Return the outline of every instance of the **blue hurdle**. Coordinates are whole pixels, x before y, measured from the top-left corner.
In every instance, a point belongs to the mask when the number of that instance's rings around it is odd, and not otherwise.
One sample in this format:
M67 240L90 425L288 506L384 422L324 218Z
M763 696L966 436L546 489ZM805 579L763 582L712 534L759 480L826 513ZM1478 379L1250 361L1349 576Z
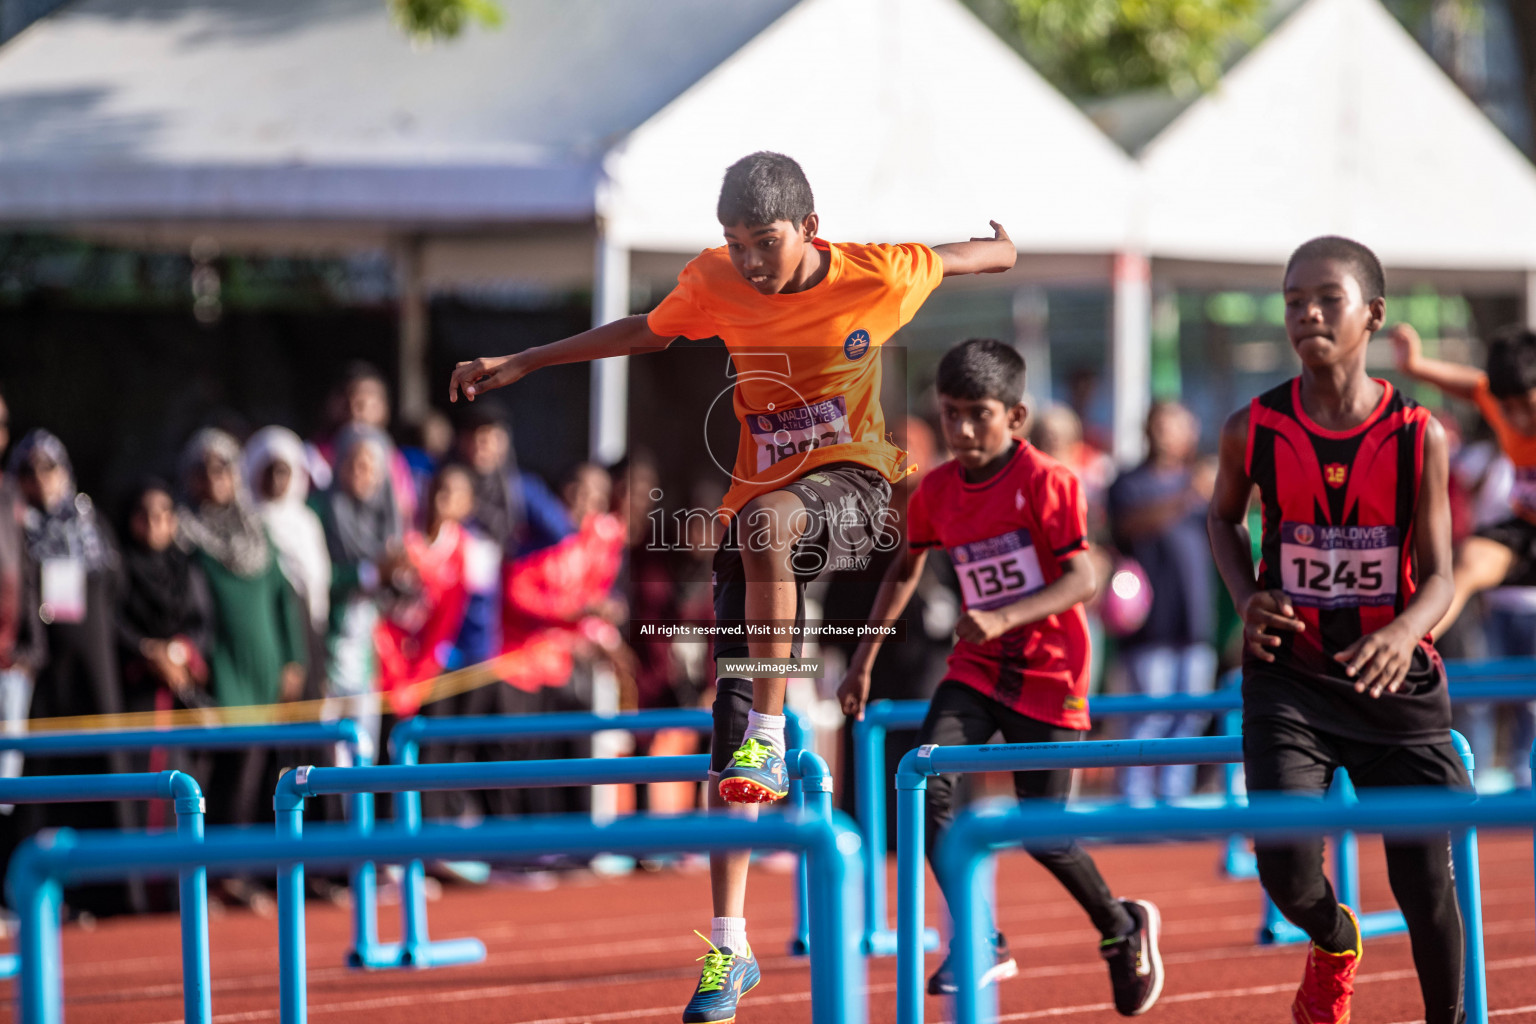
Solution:
M866 933L863 946L869 955L892 955L895 951L896 935L889 925L884 873L878 870L883 857L886 814L880 781L885 773L884 737L889 729L917 729L927 713L928 701L874 701L866 708L865 717L853 725L852 754L857 767L856 812L866 846ZM1502 658L1447 662L1451 704L1536 700L1536 658ZM1241 734L1240 671L1225 674L1220 688L1204 695L1175 695L1161 698L1121 694L1099 695L1091 698L1090 707L1094 718L1155 713L1207 713L1221 715L1222 733L1232 736ZM1232 878L1257 877L1253 854L1242 837L1230 838L1223 859L1223 871ZM1236 783L1238 768L1234 762L1222 772L1228 801L1237 802ZM925 949L938 947L938 934L930 929L924 934Z
M1475 844L1467 848L1473 827L1532 827L1536 822L1536 803L1527 794L1481 798L1435 790L1427 792L1376 791L1369 800L1355 806L1292 796L1263 795L1245 807L1181 807L1069 809L1025 807L999 800L964 810L946 836L941 860L947 891L958 894L951 909L955 930L952 952L959 989L955 999L956 1024L972 1024L996 1018L996 987L978 989L989 916L983 908L986 863L997 849L1031 843L1053 844L1089 836L1103 842L1130 842L1151 839L1189 840L1243 833L1262 839L1285 839L1352 829L1389 835L1413 835L1445 831L1453 833L1453 851L1475 868ZM1466 917L1468 979L1466 1007L1470 1024L1486 1024L1488 1019L1481 920ZM1456 868L1458 898L1466 909L1479 885L1474 871L1464 872L1460 858Z
M302 834L305 799L326 794L390 793L418 795L425 791L665 782L702 782L708 777L709 755L690 756L511 761L348 768L302 767L284 774L274 796L278 835L296 837ZM421 888L416 889L417 900L401 899L402 942L379 947L380 956L401 967L425 967L477 962L485 958L484 944L471 938L432 942L427 933L427 908ZM791 774L817 795L810 814L829 819L831 810L831 778L825 762L812 751L791 750L786 758ZM279 916L302 912L303 865L286 866L278 875ZM404 802L395 824L407 834L421 832L421 818Z
M707 734L713 731L713 713L704 709L659 709L620 713L566 712L517 716L496 715L443 718L416 716L396 725L388 738L392 762L402 765L418 765L421 744L497 739L575 738L615 729L641 735L667 729L685 729ZM426 967L458 962L441 959L452 950L434 951L426 937L425 866L418 861L407 864L402 884L401 905L420 925L419 930L405 932L419 939L418 953L427 959L412 966ZM806 864L803 857L796 878L797 920L789 948L790 955L805 955L808 949ZM806 749L812 734L802 715L786 707L786 746L791 749ZM406 791L399 794L398 813L404 819L421 822L420 794ZM804 799L800 780L791 764L789 801L793 805L803 805ZM404 966L394 961L367 964L371 967Z
M1132 740L973 746L921 746L904 756L898 770L898 1024L920 1024L923 1015L921 928L925 906L923 879L925 844L923 796L928 776L951 773L1145 765L1241 763L1242 738L1221 736L1136 741ZM1336 842L1335 884L1340 900L1358 908L1358 870L1352 833L1350 842ZM1268 931L1270 942L1302 941L1307 936L1282 918L1266 896L1261 936ZM1366 937L1403 931L1406 922L1396 910L1358 914L1362 933ZM1466 836L1466 848L1457 847L1457 872L1477 876L1475 835ZM1467 920L1476 919L1481 943L1481 894L1475 886L1468 891ZM1355 803L1353 792L1336 776L1334 792L1341 804ZM1471 753L1464 738L1453 732L1452 738L1471 773Z
M889 926L884 872L886 816L882 782L885 772L884 740L888 729L917 729L926 717L929 701L895 701L873 701L866 709L864 718L854 722L852 742L854 760L858 767L855 806L866 849L864 950L868 955L888 956L897 952L897 934ZM1094 717L1140 714L1217 712L1240 706L1240 695L1220 691L1202 695L1181 695L1159 698L1136 695L1109 695L1093 697L1091 705ZM938 949L939 935L930 928L924 934L925 949Z
M1451 704L1506 703L1536 700L1536 659L1525 657L1451 660L1446 662ZM1256 861L1243 836L1229 838L1223 864L1223 871L1231 878L1252 878L1257 876ZM1222 677L1220 693L1236 694L1233 705L1223 716L1223 733L1238 736L1241 732L1240 670L1232 670ZM1236 782L1239 768L1229 764L1223 771L1224 791L1229 802L1237 802ZM1298 933L1275 914L1275 920L1282 922L1276 934L1292 938L1268 939L1261 931L1261 941L1293 941ZM1347 835L1340 841L1350 845L1345 857L1354 858L1352 835Z
M400 863L423 858L492 858L514 854L626 852L632 854L754 848L805 852L813 896L812 1016L816 1024L866 1024L866 968L857 948L860 905L860 839L845 816L834 812L831 819L799 815L771 815L752 822L731 816L694 814L667 818L627 817L602 825L585 820L543 818L465 828L433 827L414 835L392 829L368 835L334 832L302 838L259 838L217 829L199 844L176 837L76 833L66 828L27 840L12 859L6 882L20 920L20 1020L25 1024L62 1024L62 981L58 918L62 885L201 867L216 875L284 867L295 862L328 869L364 862ZM281 1024L305 1024L307 981L303 965L304 915L293 914L286 917L279 941L291 950L283 958L301 969L280 975Z
M0 803L19 804L108 801L113 800L171 800L177 817L177 836L195 842L203 840L205 807L202 793L195 779L181 771L164 771L156 773L138 773L21 777L0 780ZM181 925L183 936L184 1017L187 1024L210 1024L211 1003L209 978L206 873L201 867L181 870L178 880ZM0 957L0 977L15 977L19 971L19 958L13 953Z
M0 750L15 750L31 756L148 751L158 749L223 750L259 747L275 749L343 744L358 765L371 764L373 757L372 743L352 720L341 719L323 722L125 730L88 732L44 732L0 736ZM352 965L368 962L377 946L375 869L368 863L354 864L350 879L353 908L354 949L347 956ZM360 793L352 802L348 813L358 827L371 830L374 814L373 795Z

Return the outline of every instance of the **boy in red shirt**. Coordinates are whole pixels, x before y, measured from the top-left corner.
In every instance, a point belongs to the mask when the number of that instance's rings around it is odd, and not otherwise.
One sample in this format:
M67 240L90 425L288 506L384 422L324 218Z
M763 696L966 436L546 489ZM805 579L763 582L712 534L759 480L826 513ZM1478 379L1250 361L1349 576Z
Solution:
M735 366L734 409L743 429L722 513L730 522L713 564L716 623L803 624L805 586L825 569L832 551L866 554L883 532L891 484L907 473L904 453L887 439L880 402L881 366L877 349L908 321L944 276L1007 271L1017 258L1012 242L994 221L995 237L937 246L830 244L816 237L819 224L810 187L797 163L781 154L761 152L745 157L727 170L717 209L727 245L706 251L685 266L677 286L650 315L631 316L543 347L459 364L450 383L450 401L504 386L544 366L664 349L678 337L723 339ZM786 793L783 702L787 678L719 678L710 774L720 779L710 803L754 804L779 799ZM748 853L711 854L714 920L703 976L684 1014L685 1024L723 1024L734 1019L738 996L757 984L760 973L745 936L744 904ZM786 628L775 628L766 636L715 641L715 658L798 658L800 643Z
M985 743L1000 729L1007 743L1075 741L1089 726L1087 695L1090 647L1083 602L1095 592L1094 574L1088 558L1086 507L1079 481L1066 467L1015 436L1026 421L1024 360L1013 348L993 339L972 339L948 351L939 364L937 380L945 438L954 458L927 474L908 503L906 544L887 572L869 619L889 622L906 606L922 573L928 549L941 546L949 554L961 583L965 612L956 628L958 640L922 728L921 744L966 745ZM1102 935L1100 949L1109 966L1116 1009L1127 1017L1143 1013L1157 1001L1163 983L1157 907L1146 901L1116 900L1089 855L1074 843L1056 849L1030 851L1082 905ZM838 691L845 714L862 717L880 639L863 640ZM926 796L927 851L932 863L940 835L953 819L954 774L930 778ZM1067 799L1071 770L1014 773L1019 798ZM983 982L1013 977L1018 970L1001 932L994 934L994 960ZM931 995L957 991L948 958L928 982Z

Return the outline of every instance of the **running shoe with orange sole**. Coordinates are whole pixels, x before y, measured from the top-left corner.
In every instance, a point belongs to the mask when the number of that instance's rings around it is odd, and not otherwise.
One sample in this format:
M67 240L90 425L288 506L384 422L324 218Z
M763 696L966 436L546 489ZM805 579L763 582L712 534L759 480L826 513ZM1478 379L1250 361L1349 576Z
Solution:
M1303 979L1292 1006L1293 1024L1349 1024L1351 1017L1351 1001L1358 964L1364 952L1357 917L1350 907L1341 904L1341 908L1349 918L1354 932L1353 949L1340 953L1331 953L1321 949L1314 942L1310 945Z
M748 738L732 756L731 764L720 775L718 789L721 798L730 803L751 804L774 802L788 795L787 770L783 757L770 746L754 738Z

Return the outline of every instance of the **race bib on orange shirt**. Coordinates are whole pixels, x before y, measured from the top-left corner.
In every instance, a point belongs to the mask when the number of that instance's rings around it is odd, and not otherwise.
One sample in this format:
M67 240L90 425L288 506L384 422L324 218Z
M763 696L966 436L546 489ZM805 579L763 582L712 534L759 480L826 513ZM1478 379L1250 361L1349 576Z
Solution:
M1284 589L1297 605L1327 609L1394 604L1398 586L1399 532L1397 526L1338 526L1291 522L1281 523L1281 558Z
M1028 530L1018 529L996 537L954 546L948 550L960 580L966 608L973 610L988 610L1010 604L1042 588L1045 583L1038 556Z
M766 413L754 413L746 417L756 455L756 469L759 474L766 471L778 462L816 448L852 442L853 438L849 425L847 405L843 395L818 402L795 406Z

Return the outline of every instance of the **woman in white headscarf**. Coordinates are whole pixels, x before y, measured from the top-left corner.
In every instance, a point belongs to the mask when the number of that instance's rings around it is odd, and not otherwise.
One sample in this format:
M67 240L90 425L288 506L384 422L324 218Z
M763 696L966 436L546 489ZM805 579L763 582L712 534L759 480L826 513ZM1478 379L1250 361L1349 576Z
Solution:
M332 567L322 524L307 502L310 486L303 443L295 433L281 426L269 426L255 433L244 446L243 467L247 485L277 553L282 572L304 604L313 629L323 636L329 615Z

